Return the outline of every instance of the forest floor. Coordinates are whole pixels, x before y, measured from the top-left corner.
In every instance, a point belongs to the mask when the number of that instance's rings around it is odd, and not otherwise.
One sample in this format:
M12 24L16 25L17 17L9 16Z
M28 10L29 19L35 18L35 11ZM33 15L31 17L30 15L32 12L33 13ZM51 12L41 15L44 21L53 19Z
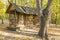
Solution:
M42 40L37 36L39 28L34 28L34 29L24 29L17 32L17 31L8 31L8 30L6 30L6 27L8 27L9 25L8 21L4 21L4 24L0 24L0 40ZM58 27L54 27L54 25L52 25L52 24L50 25L51 27L48 27L48 35L49 35L49 40L54 40L55 39L55 40L60 40L60 25L57 25ZM33 30L36 29L36 30ZM53 27L52 26L53 26Z
M33 33L33 35L31 31L31 33L29 32L20 31L20 32L13 31L9 31L1 28L0 31L0 40L40 40L40 38L38 38L37 39L36 34Z
M37 36L37 31L36 30L26 29L18 31L20 32L14 31L9 31L5 28L9 26L9 21L8 20L4 20L4 24L1 24L1 19L0 21L0 40L42 40ZM30 31L25 31L28 30ZM36 32L34 32L35 30Z

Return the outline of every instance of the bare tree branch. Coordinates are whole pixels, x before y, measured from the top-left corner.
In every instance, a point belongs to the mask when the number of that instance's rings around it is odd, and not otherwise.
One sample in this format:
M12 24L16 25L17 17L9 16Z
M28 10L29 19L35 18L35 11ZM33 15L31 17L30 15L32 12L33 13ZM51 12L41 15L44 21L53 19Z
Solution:
M42 12L41 7L42 2L41 1L43 0L36 0L36 4L37 12L39 17L42 16Z
M43 16L49 15L48 14L50 10L50 7L52 3L52 0L48 0L48 2L46 8L42 10L43 14L42 12Z

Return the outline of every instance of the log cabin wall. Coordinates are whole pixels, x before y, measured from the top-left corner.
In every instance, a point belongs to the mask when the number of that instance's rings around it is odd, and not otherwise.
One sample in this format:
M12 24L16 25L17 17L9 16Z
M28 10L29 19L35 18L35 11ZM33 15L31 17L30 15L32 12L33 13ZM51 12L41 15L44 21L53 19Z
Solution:
M21 13L19 16L19 24L23 25L24 23L23 15Z
M24 16L25 20L24 18L26 28L32 28L33 30L34 26L36 28L40 27L39 26L38 16L32 15L28 15Z
M33 26L33 15L27 15L25 17L25 24L26 28L32 28ZM31 16L32 18L29 17Z
M15 18L14 20L15 17L14 12L10 12L9 17L9 26L12 27L16 27L14 23L15 23Z
M39 23L38 16L33 16L33 23L34 27L37 27L35 28L39 27Z
M19 19L17 26L17 27L21 28L19 27L25 27L24 22L24 18L23 14L19 14L19 18L18 21Z
M9 15L9 23L10 27L16 27L18 23L19 19L18 21L19 18L17 17L19 16L15 11L11 11Z
M23 20L25 28L34 28L35 26L35 28L39 27L39 25L38 16L30 15L24 14L23 16Z
M16 12L11 12L10 17L10 26L13 27L17 27L21 28L19 27L31 28L38 27L39 23L38 18L37 16L24 14L19 13L19 14Z

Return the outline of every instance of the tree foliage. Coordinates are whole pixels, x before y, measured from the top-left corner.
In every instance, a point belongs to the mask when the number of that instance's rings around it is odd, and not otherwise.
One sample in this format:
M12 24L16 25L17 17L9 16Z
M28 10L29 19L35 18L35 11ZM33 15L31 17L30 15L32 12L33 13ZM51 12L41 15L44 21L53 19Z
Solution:
M57 14L57 23L60 22L60 0L53 0L50 12L51 14L51 19L55 20L54 19L56 18L56 12ZM33 8L37 7L36 6L36 0L16 0L16 4L20 6L27 4L29 4L27 5ZM5 5L3 1L5 0L0 0L0 15L1 13L5 13L6 9L7 8L9 4L8 3L6 4ZM42 9L44 9L46 7L48 0L42 0ZM11 3L12 1L15 2L15 0L9 0ZM9 2L7 0L4 2ZM3 7L6 6L6 8ZM5 14L3 14L3 15L4 15ZM51 20L51 21L52 21L53 20Z
M3 7L4 3L0 1L0 8L1 10L4 6Z
M51 18L52 20L50 21L56 21L58 25L59 23L60 25L60 11L59 13L60 9L60 4L59 0L53 0L53 1L50 12L51 14Z

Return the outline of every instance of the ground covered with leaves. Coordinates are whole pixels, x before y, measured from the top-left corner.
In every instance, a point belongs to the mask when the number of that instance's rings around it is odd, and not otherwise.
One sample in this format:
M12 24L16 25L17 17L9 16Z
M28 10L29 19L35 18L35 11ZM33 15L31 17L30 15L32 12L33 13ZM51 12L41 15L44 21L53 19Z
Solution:
M41 38L37 36L39 28L34 27L33 29L24 29L17 31L12 31L6 30L6 27L10 26L9 25L8 21L6 22L5 20L4 24L0 24L0 40L41 40ZM50 26L52 26L48 28L49 38L48 36L49 40L60 40L60 28L59 30L60 26L59 28L60 25L56 25L59 27L53 27L55 26L51 24ZM56 36L56 34L57 34L57 35Z

